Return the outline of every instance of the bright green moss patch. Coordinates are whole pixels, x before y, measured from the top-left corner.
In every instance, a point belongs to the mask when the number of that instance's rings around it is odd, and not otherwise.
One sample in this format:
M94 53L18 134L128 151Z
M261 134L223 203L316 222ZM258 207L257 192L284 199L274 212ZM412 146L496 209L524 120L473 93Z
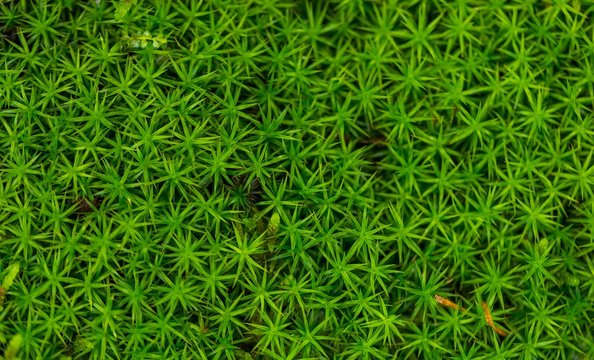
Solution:
M384 1L350 0L308 1L261 0L165 1L0 1L0 284L0 353L7 359L399 359L594 359L594 189L594 3L587 1Z

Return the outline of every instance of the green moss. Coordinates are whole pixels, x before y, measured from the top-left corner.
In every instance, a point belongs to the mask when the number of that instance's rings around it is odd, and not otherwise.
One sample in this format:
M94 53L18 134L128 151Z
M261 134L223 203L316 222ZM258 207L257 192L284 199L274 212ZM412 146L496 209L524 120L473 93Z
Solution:
M309 1L262 0L244 1L44 1L0 0L0 281L0 355L25 359L374 359L593 359L594 233L594 76L593 3L586 1Z

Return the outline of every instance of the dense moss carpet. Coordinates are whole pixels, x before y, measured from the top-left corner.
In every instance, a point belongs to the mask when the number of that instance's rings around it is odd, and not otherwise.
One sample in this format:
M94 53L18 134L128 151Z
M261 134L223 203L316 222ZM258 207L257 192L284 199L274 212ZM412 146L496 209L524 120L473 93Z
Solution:
M594 267L594 2L574 0L528 1L354 0L18 1L0 0L0 352L7 359L474 359L594 359Z

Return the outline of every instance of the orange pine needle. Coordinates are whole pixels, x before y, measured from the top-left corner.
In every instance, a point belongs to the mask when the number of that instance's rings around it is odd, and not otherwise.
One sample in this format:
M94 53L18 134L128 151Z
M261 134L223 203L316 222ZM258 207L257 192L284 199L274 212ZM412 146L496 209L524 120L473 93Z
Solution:
M492 327L495 331L497 333L502 336L504 336L504 337L508 335L505 331L501 329L496 326L492 326Z
M488 325L492 327L493 327L492 315L491 314L487 304L485 302L481 302L483 303L481 304L484 311L485 319Z
M507 336L508 334L503 330L494 325L492 318L492 316L487 304L483 301L481 304L484 311L485 319L487 324L492 328L493 328L496 333L502 336Z
M455 303L438 295L435 295L435 300L440 304L450 308L456 309L456 310L460 309L463 311L467 310L466 309L462 307L461 307Z

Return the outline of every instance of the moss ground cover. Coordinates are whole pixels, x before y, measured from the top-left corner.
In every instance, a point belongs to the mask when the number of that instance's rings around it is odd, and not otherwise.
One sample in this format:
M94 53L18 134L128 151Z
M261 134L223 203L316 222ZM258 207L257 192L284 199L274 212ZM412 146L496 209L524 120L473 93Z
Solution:
M594 359L594 58L594 1L295 0L53 1L0 0L0 352L4 359L532 359Z

